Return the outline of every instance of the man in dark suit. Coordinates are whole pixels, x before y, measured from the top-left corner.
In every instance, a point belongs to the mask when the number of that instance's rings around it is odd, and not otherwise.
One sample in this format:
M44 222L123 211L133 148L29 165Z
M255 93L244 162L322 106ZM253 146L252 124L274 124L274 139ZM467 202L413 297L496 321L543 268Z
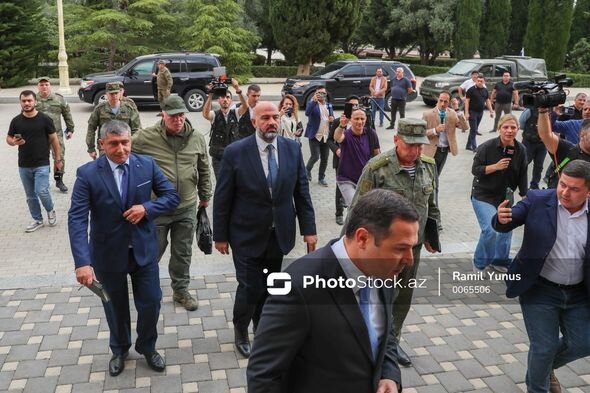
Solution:
M512 208L508 207L508 200L498 206L498 213L491 219L495 231L506 232L524 224L524 235L521 248L509 267L506 293L509 298L519 296L523 317L530 342L526 380L528 392L562 392L553 370L579 358L590 355L590 336L588 332L590 325L590 243L588 199L590 195L590 163L582 160L573 160L563 170L556 189L530 190L526 197Z
M103 304L110 331L110 345L113 355L109 363L109 372L112 377L122 373L131 343L130 317L127 278L128 273L132 282L135 305L138 313L136 351L144 356L149 366L157 372L166 369L164 360L155 349L161 298L158 261L159 253L154 219L161 214L174 211L180 200L174 186L162 173L152 158L131 153L131 130L126 123L116 120L103 124L99 142L105 153L101 157L78 168L68 219L69 236L76 269L76 279L80 283L89 287L95 279L101 284L112 300ZM90 240L88 240L88 226L90 214ZM152 200L152 192L157 197Z
M393 280L404 268L413 265L412 247L418 242L418 213L409 201L391 190L377 189L365 194L350 211L344 237L295 262L281 274L290 275L290 285L282 287L284 295L276 295L277 288L270 278L268 291L273 293L265 304L247 370L249 393L282 392L396 393L401 390L401 374L397 362L397 342L393 326L392 308L394 292ZM323 286L322 282L346 282L342 285Z
M223 254L228 254L231 245L238 284L233 313L235 343L239 352L247 358L250 353L250 344L248 336L248 326L252 320L256 330L262 307L266 298L265 274L280 271L283 257L291 251L295 243L296 216L298 217L300 230L309 249L313 250L317 241L314 212L301 151L297 142L278 136L279 114L277 106L269 102L259 102L253 122L257 133L229 145L224 153L214 197L213 238L217 250Z

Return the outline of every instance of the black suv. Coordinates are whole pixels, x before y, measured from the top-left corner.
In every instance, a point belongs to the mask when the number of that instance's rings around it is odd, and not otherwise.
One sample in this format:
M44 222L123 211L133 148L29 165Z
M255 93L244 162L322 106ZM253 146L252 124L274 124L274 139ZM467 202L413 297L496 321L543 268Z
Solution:
M404 76L411 80L414 90L416 90L416 79L408 65L395 61L367 60L344 60L332 63L313 74L308 76L302 75L288 78L283 86L282 95L291 94L297 98L300 107L304 108L306 103L310 100L315 90L320 86L326 88L330 101L333 105L342 106L349 95L368 96L370 80L375 74L377 68L381 67L386 78L391 79L395 74L395 69L399 67L404 68ZM390 110L391 99L388 88L385 103L385 110ZM413 101L418 94L415 92L408 96L407 101Z
M158 104L155 78L151 75L157 71L157 61L161 59L166 61L173 78L172 93L183 97L189 111L201 111L206 99L206 86L213 78L213 68L221 65L218 59L213 55L202 53L185 52L187 53L164 53L139 56L118 70L110 72L86 75L82 80L78 94L81 100L96 105L105 100L105 87L107 82L120 81L124 83L125 95L133 99L139 105Z

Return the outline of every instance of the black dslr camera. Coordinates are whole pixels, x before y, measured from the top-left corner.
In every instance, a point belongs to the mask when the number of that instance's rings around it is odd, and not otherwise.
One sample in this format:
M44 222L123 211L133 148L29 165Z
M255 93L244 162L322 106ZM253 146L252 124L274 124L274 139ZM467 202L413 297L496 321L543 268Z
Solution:
M231 85L232 79L227 77L226 72L226 67L214 67L213 72L215 78L210 82L211 86L208 93L213 93L213 98L225 97L227 93L228 89L228 85Z
M568 87L573 85L573 81L571 78L567 78L565 74L555 75L554 79L540 82L533 81L514 83L514 89L529 91L532 93L522 94L522 98L523 106L528 108L555 107L564 104L566 101L567 93L564 89L564 87Z

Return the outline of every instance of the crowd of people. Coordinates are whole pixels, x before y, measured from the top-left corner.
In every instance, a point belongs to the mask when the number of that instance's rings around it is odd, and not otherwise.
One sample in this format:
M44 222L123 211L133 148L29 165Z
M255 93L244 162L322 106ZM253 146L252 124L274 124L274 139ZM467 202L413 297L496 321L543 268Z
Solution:
M460 88L461 102L446 91L440 93L435 108L424 111L422 119L405 118L405 97L414 90L400 68L389 81L380 68L371 82L372 112L362 108L356 95L345 99L351 109L337 117L324 87L319 87L305 108L307 123L304 127L296 98L286 94L278 105L261 100L261 87L251 84L244 96L237 80L231 82L241 106L235 107L231 90L218 97L209 92L202 115L211 124L209 142L188 122L185 102L171 93L164 63L157 74L161 118L152 127L142 127L135 103L124 96L124 86L117 82L106 84L106 101L96 106L89 119L86 140L91 161L78 168L68 215L68 228L77 281L86 286L101 285L111 299L102 303L110 331L110 376L120 375L132 343L127 276L131 278L138 317L135 349L155 371L165 371L165 359L156 351L157 324L162 296L157 265L170 244L169 270L174 300L190 312L196 310L199 302L189 293L192 250L198 208L207 208L213 199L213 242L218 253L232 255L238 283L233 310L234 340L237 351L248 359L248 391L277 391L288 382L292 391L401 392L400 365L410 367L413 361L400 345L403 324L412 304L413 286L407 284L418 277L422 245L430 253L440 252L438 232L443 228L438 199L440 176L449 154L459 155L456 132L470 130L466 150L473 151L471 202L481 230L473 258L473 270L518 273L519 280L507 280L507 297L519 297L530 342L526 382L529 392L558 392L559 384L552 370L590 353L588 297L590 274L587 200L590 195L590 105L580 93L568 118L562 108L527 108L518 119L512 112L519 98L507 72L488 94L484 76L476 72ZM10 124L6 143L19 149L18 167L32 221L24 230L31 233L44 225L41 204L47 212L49 226L56 226L57 218L49 189L50 149L54 159L54 178L61 193L70 191L63 181L65 153L63 140L75 132L68 105L61 95L52 92L48 78L39 78L37 93L26 89L19 96L22 111ZM313 168L319 159L318 184L327 188L326 174L330 149L334 153L336 224L344 225L342 236L314 252L318 243L313 203L309 190ZM310 290L301 285L303 275L356 279L361 276L401 280L396 291L368 287L344 288L332 291ZM310 253L285 270L294 278L292 291L286 296L269 296L266 278L281 271L283 259L295 246L296 222ZM369 116L383 126L383 97L391 90L395 148L383 152ZM486 107L495 119L494 131L499 135L477 146L478 127ZM510 260L511 230L524 224L526 237L514 261ZM554 162L547 174L548 189L539 191L546 151ZM301 147L301 138L308 138L310 157L305 164ZM533 175L529 184L526 170L533 161ZM517 188L522 200L515 204L513 195ZM250 323L256 340L250 342ZM211 109L215 97L219 109ZM516 139L521 128L522 143Z

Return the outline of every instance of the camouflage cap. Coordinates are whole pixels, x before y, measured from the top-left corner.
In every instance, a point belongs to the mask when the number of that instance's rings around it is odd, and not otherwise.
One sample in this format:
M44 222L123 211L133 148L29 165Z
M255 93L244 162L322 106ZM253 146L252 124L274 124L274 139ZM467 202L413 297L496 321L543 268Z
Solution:
M106 89L107 93L115 93L120 91L122 86L121 82L117 82L110 82L106 84Z
M409 144L428 144L430 143L426 135L426 121L419 119L405 118L399 120L398 125L398 130L397 135L405 142Z
M50 77L46 76L42 76L37 79L38 83L43 81L50 82Z
M175 115L181 113L187 113L188 111L183 99L177 95L169 95L163 102L163 106L162 110L169 115Z
M161 58L158 62L158 64L166 64L166 61L162 59Z

